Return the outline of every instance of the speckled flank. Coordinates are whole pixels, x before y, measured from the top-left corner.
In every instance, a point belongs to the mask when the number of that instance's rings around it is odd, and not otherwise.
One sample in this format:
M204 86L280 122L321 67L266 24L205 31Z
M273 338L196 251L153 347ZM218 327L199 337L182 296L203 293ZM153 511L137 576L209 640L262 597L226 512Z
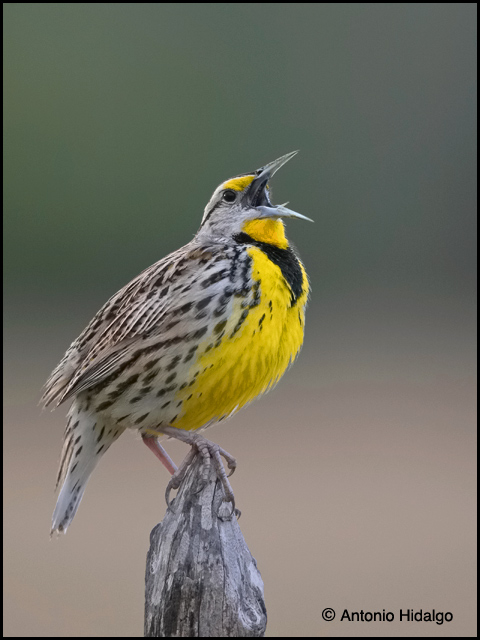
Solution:
M234 295L229 312L200 345L197 358L186 377L195 383L177 392L176 398L183 400L182 411L176 422L176 426L185 429L194 429L228 416L274 385L297 355L303 342L304 312L308 291L307 279L304 269L300 267L304 282L302 293L292 306L292 292L287 282L282 276L280 267L271 262L266 254L256 247L249 247L248 252L252 284L248 296Z

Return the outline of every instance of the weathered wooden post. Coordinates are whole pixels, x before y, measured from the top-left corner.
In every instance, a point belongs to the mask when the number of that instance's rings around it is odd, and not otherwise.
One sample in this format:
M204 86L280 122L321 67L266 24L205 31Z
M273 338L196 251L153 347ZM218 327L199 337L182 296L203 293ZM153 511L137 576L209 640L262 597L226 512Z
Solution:
M200 455L197 456L178 491L172 510L168 510L162 522L152 530L146 566L145 637L264 637L266 625L266 612L263 594L263 583L255 561L246 544L235 516L228 520L218 516L227 516L232 505L223 503L223 490L212 466L208 482L202 490Z

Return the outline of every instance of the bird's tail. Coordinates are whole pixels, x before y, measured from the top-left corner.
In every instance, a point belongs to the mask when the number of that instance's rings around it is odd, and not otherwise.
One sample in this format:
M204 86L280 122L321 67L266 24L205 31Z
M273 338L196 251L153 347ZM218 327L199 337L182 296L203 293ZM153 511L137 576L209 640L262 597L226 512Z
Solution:
M57 479L57 487L61 487L52 519L52 534L56 531L66 533L67 529L74 517L84 492L87 482L99 459L116 439L122 434L125 428L115 424L109 424L104 420L85 411L78 403L74 402L70 411L65 432L60 464Z

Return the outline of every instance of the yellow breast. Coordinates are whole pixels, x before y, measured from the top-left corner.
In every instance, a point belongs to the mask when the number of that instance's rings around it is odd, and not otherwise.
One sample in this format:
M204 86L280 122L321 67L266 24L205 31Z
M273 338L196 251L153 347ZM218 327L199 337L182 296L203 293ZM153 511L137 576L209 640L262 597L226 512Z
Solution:
M248 247L247 251L252 261L252 279L257 292L257 304L246 311L241 299L235 299L233 310L222 330L222 339L212 346L211 336L198 347L198 357L192 366L189 375L195 383L178 392L175 399L182 402L181 411L174 426L188 430L193 430L227 417L269 389L276 383L299 352L303 341L305 308L308 294L308 281L303 265L299 264L303 281L301 285L301 293L295 300L280 267L269 259L265 252L256 247Z

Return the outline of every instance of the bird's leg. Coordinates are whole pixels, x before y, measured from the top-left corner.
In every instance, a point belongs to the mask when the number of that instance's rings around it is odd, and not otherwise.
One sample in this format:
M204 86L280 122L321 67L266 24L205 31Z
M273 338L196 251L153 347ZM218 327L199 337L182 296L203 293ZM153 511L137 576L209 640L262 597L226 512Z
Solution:
M203 459L202 478L204 487L208 480L211 461L213 463L217 476L221 482L225 493L224 501L232 503L232 514L240 515L239 510L235 508L235 503L233 491L228 478L234 471L236 467L236 460L227 452L218 445L197 434L173 427L163 427L161 432L169 436L189 444L192 448L178 469L172 476L167 486L166 493L166 497L167 505L171 508L169 497L170 491L179 487L189 467L197 455L201 455ZM224 465L221 459L223 457L226 461L230 472L227 477Z
M173 510L173 508L170 499L170 491L178 489L181 483L184 478L189 467L192 463L197 454L197 452L193 446L169 481L166 488L165 494L165 498L167 505L169 509Z
M145 444L155 455L159 459L169 472L173 476L177 471L177 467L173 461L165 450L160 443L156 436L150 436L142 433L142 439Z

